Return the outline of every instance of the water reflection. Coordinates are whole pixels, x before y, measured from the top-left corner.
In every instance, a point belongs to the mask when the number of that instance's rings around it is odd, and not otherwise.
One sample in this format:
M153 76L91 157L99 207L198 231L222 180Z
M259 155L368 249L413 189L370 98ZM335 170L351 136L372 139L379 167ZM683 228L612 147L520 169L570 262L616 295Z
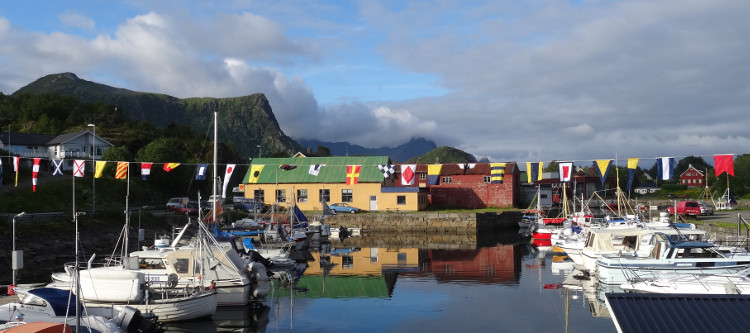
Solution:
M500 232L493 235L484 235L468 244L454 237L439 237L450 241L442 245L429 236L409 236L421 244L404 246L391 235L349 238L343 241L319 241L310 249L315 260L281 272L276 272L271 291L265 300L249 307L235 308L220 308L211 320L168 325L167 332L196 332L333 331L337 332L352 331L482 331L535 332L541 330L589 332L613 332L614 328L603 301L603 291L597 289L596 281L580 273L565 256L551 252L546 244L535 244L527 237Z

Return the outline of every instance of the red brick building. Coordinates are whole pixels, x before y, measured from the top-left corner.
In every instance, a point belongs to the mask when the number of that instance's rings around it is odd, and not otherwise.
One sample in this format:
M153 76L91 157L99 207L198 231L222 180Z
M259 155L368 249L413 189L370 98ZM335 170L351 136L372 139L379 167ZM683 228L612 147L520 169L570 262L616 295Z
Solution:
M517 207L520 188L520 172L515 162L509 162L504 164L504 171L501 184L497 176L493 180L492 167L496 163L449 163L437 165L417 164L414 179L414 185L428 192L428 203L429 207L450 208L465 208L469 209L493 207ZM401 176L401 165L396 165L396 186L403 186L399 180Z
M689 187L705 186L705 181L704 177L705 177L704 173L697 169L690 164L686 171L681 174L679 179L680 183Z

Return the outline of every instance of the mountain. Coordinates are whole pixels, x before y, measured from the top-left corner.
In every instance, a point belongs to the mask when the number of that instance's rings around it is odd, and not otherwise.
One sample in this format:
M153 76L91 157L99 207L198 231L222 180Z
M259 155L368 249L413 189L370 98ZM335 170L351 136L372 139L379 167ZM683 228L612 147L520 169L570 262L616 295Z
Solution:
M415 157L422 155L437 147L433 141L421 138L413 138L408 142L395 147L368 148L358 145L354 145L347 142L326 142L317 140L297 139L300 144L312 151L316 151L319 146L328 147L332 156L389 156L395 162L403 162Z
M244 156L253 156L257 154L257 145L262 146L262 150L268 154L281 153L290 155L302 150L302 146L283 133L279 126L268 101L263 94L254 94L240 97L226 98L193 98L181 99L163 94L139 92L109 86L81 79L72 73L60 73L45 76L16 91L12 95L29 94L56 94L72 97L82 102L91 103L104 103L114 105L127 117L137 121L146 121L163 128L171 124L183 124L200 133L212 132L213 112L218 111L219 140L234 144L238 152Z
M411 163L427 163L425 164L434 163L438 164L441 163L472 163L477 162L476 158L472 155L456 148L445 146L441 146L432 150L421 156L410 159L406 162Z

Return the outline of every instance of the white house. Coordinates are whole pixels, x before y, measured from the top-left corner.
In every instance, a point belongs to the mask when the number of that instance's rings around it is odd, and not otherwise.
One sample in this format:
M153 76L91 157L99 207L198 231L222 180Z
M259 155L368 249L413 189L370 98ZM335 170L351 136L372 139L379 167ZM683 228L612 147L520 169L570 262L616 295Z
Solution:
M63 168L67 170L72 169L72 164L74 159L101 159L102 153L113 145L100 137L95 135L89 130L78 132L59 135L40 134L0 132L0 149L6 150L13 156L20 156L22 161L30 163L30 158L41 158L48 162L54 159L60 159L64 160Z

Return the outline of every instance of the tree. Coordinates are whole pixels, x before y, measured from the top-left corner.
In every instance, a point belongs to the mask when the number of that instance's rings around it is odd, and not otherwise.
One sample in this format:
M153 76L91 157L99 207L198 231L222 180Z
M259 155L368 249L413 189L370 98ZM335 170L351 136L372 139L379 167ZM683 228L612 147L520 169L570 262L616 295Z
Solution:
M329 148L322 146L318 146L317 149L316 155L320 157L327 157L331 156L331 152Z
M131 161L133 156L129 151L127 147L123 146L117 147L112 147L106 150L102 154L102 159L108 161Z

